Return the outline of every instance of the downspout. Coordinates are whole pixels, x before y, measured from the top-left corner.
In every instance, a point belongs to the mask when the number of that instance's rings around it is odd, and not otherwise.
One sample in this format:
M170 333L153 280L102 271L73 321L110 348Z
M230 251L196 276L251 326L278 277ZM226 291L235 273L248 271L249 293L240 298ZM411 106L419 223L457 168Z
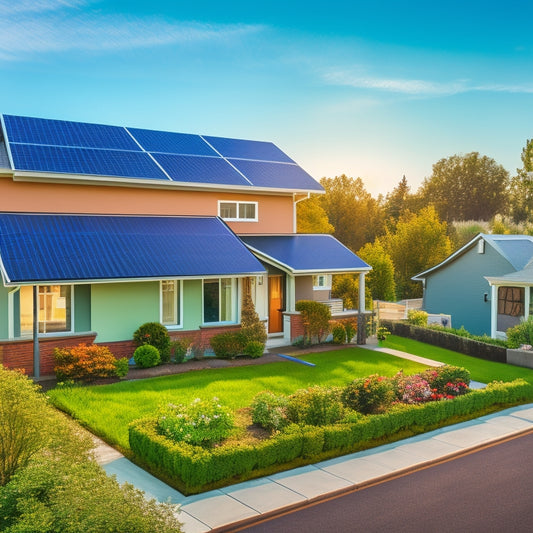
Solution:
M304 200L306 200L310 198L310 193L308 192L306 197L302 198L298 200L295 199L296 193L293 193L293 233L297 233L297 209L296 207L298 203Z

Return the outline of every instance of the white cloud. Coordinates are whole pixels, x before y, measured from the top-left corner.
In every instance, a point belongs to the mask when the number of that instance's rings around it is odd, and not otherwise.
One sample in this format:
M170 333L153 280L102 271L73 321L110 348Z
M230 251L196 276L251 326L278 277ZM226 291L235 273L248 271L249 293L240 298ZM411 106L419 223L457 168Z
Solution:
M105 16L98 12L78 9L84 6L86 2L75 0L42 0L35 2L28 0L12 5L0 0L0 59L9 60L25 59L29 55L74 50L106 51L174 44L238 38L261 30L262 26L232 24L218 25L190 22L169 21L156 18L141 18L122 15Z
M497 92L520 93L533 93L533 84L514 85L510 84L485 84L475 85L465 80L458 80L447 82L437 82L418 79L384 78L368 76L360 73L343 70L330 70L322 74L323 79L327 84L352 87L358 89L369 89L410 95L427 96L445 96L471 92Z

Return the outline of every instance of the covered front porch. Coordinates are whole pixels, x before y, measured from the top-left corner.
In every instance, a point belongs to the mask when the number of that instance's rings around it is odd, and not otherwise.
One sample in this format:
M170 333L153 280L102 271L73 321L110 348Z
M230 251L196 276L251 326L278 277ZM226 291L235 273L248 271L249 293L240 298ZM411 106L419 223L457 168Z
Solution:
M365 275L372 268L331 235L290 234L292 235L239 235L240 238L254 255L259 259L267 271L267 275L257 278L255 289L255 299L256 309L260 317L267 322L267 329L269 336L268 346L275 346L289 345L301 338L302 333L300 316L296 309L296 302L303 300L312 300L322 302L330 306L334 318L358 317L366 312L364 295ZM331 298L332 278L334 274L346 274L359 274L359 301L357 310L345 310L341 300Z
M533 314L533 265L529 264L525 269L502 276L496 277L486 277L491 289L490 295L491 309L491 337L496 338L506 338L506 330L518 324ZM484 296L487 300L490 296L486 294Z

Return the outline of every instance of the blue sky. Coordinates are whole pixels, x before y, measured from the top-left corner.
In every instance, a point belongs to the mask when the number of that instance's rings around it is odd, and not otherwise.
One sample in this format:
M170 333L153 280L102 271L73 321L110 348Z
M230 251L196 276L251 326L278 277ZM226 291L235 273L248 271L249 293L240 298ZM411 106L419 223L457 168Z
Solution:
M433 164L443 157L474 151L492 157L512 174L520 164L521 149L533 135L533 4L528 1L488 2L449 0L445 2L350 1L193 1L0 0L0 113L6 113L270 141L274 142L317 179L343 174L361 178L372 195L390 192L405 174L414 191L431 172Z

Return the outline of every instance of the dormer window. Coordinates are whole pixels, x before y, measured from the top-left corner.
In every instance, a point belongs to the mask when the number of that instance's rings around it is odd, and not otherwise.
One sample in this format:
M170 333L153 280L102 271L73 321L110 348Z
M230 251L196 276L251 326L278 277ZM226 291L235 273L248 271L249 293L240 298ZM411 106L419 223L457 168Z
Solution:
M226 221L258 221L258 203L256 202L218 201L219 209L219 216Z

